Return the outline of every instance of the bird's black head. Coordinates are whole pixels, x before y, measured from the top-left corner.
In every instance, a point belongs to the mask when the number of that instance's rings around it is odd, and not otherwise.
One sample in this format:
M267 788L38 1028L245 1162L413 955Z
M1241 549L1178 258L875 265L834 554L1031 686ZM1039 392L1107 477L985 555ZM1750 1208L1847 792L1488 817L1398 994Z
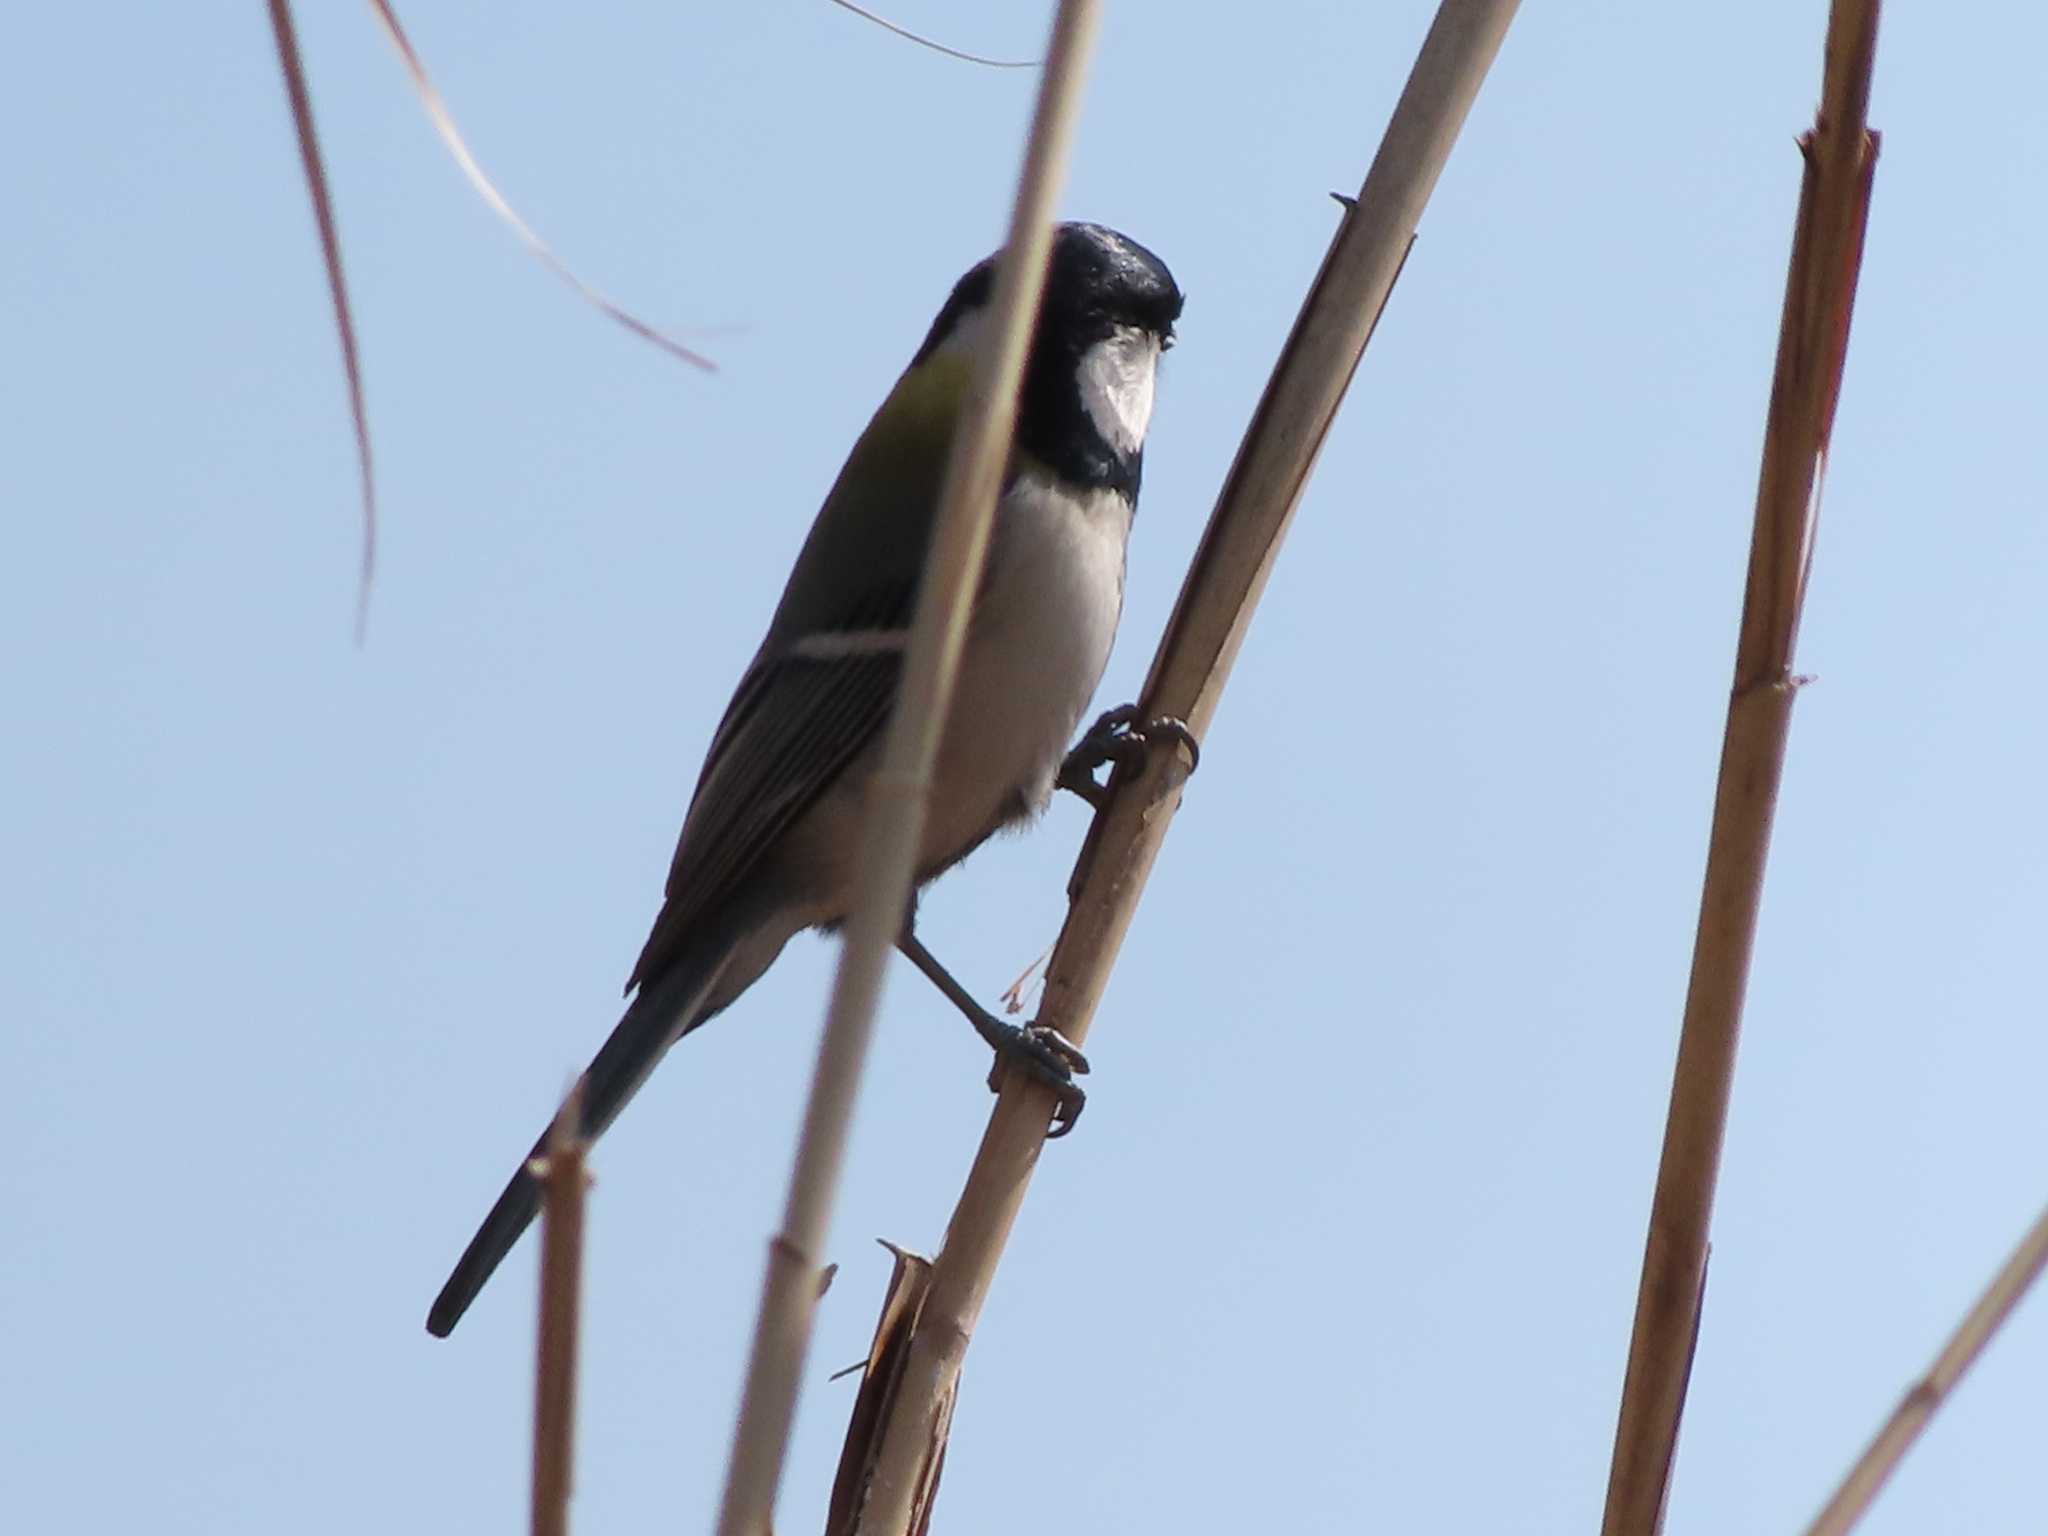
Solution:
M1160 353L1171 347L1184 299L1169 270L1154 253L1114 230L1090 223L1066 223L1055 228L1046 284L1020 400L1016 439L1019 450L1069 482L1085 487L1116 489L1135 501L1141 473L1143 439L1151 411L1154 373ZM947 344L974 345L994 289L995 258L991 256L960 278L913 363L914 368Z
M1118 327L1134 328L1155 338L1163 349L1171 346L1184 299L1169 270L1153 252L1118 232L1099 225L1076 222L1056 227L1039 328L1040 341L1050 336L1076 336L1087 342L1101 339Z

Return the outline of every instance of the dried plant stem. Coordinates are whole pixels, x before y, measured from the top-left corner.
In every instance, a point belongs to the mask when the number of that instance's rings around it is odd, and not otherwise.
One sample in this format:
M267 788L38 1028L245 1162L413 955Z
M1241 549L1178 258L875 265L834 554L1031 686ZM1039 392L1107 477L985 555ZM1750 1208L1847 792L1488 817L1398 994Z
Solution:
M825 1536L853 1536L857 1532L881 1429L898 1386L915 1323L929 1289L932 1261L882 1240L895 1262L853 1410L828 1508ZM922 1536L936 1491L940 1457L931 1463L931 1480L916 1499L911 1536Z
M356 333L343 270L338 231L313 116L310 95L288 0L268 0L268 10L315 218L340 346L357 450L363 527L355 634L360 645L366 632L369 597L376 563L378 525L373 460Z
M830 0L834 4L895 35L946 57L991 68L1010 70L1036 68L1038 60L1003 60L976 54L953 47L900 25L850 0Z
M716 365L672 336L635 315L582 278L561 259L514 208L479 164L406 32L389 0L369 0L370 8L398 53L435 131L473 189L537 259L587 303L628 330L692 366L715 372Z
M1349 212L1296 321L1218 501L1143 693L1143 713L1178 715L1199 735L1206 728L1313 464L1410 244L1417 221L1516 7L1515 0L1444 0L1353 210ZM936 1264L931 1293L918 1321L859 1529L875 1536L902 1536L910 1524L965 1351L1040 1150L1054 1104L1049 1090L1012 1075L998 1101ZM1072 905L1051 964L1040 1019L1079 1041L1084 1036L1178 800L1187 758L1177 752L1154 754L1142 775L1122 784L1094 825L1074 874Z
M1013 214L991 304L992 343L979 357L955 438L881 766L870 787L859 896L849 919L780 1232L771 1243L763 1296L719 1520L719 1536L767 1536L809 1336L822 1251L887 959L910 894L938 739L962 649L972 594L984 562L995 501L1015 421L1017 394L1050 252L1052 210L1078 117L1081 83L1099 9L1094 0L1062 0L1055 19Z
M2015 1307L2048 1265L2048 1210L2044 1210L1941 1350L1927 1372L1910 1389L1808 1530L1806 1536L1844 1536L1862 1517L1894 1469Z
M1876 0L1838 0L1830 16L1821 110L1814 130L1802 140L1805 168L1764 445L1738 650L1722 750L1695 948L1636 1310L1603 1524L1603 1536L1646 1536L1660 1527L1699 1320L1708 1237L1739 1031L1793 699L1799 684L1790 666L1811 560L1825 457L1842 374L1878 141L1865 125L1878 10Z
M585 1205L587 1144L574 1130L580 1122L583 1085L579 1079L552 1124L546 1156L538 1172L543 1194L539 1327L537 1357L531 1528L534 1536L566 1536L568 1503L572 1489L574 1413Z

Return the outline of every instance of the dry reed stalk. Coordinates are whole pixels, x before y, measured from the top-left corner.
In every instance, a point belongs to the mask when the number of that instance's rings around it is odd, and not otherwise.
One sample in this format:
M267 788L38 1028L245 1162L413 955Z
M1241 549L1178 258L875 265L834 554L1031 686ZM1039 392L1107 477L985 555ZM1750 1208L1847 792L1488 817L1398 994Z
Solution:
M1010 70L1036 68L1039 60L1004 60L981 55L955 48L899 24L850 0L830 0L835 4L857 16L895 35L934 52L960 61L991 68Z
M532 1479L532 1536L566 1536L568 1503L573 1482L573 1439L585 1206L587 1144L577 1133L584 1086L579 1078L551 1126L547 1151L537 1171L542 1191L541 1264Z
M623 307L570 268L515 209L483 169L459 129L448 106L431 79L389 0L369 0L370 7L402 62L433 128L473 190L539 261L587 303L635 335L663 349L680 360L706 371L717 371L715 363Z
M1190 570L1142 696L1141 716L1178 715L1198 737L1207 727L1306 481L1413 237L1417 221L1516 8L1516 0L1443 0L1355 205L1348 211L1269 380ZM944 1435L962 1361L1054 1110L1051 1090L1011 1073L1003 1089L950 1225L912 1340L858 1528L872 1536L910 1533ZM1092 828L1071 883L1072 903L1048 972L1041 1020L1079 1042L1085 1035L1176 805L1188 758L1180 751L1154 753L1141 773L1125 778Z
M268 0L268 9L316 224L342 355L358 458L363 529L355 636L360 645L365 635L370 591L374 573L378 531L373 462L356 334L342 266L338 232L313 117L309 91L288 0Z
M1800 682L1790 668L1810 566L1826 452L1840 387L1877 149L1866 117L1878 14L1877 0L1836 0L1828 26L1821 107L1813 130L1800 140L1805 164L1764 443L1738 650L1724 736L1693 961L1634 1321L1603 1524L1603 1536L1646 1536L1660 1528L1701 1308L1709 1229L1748 973L1793 700Z
M1807 1531L1807 1536L1844 1536L1862 1517L1894 1469L2048 1263L2048 1210L2044 1210L1940 1351L1930 1368L1909 1390Z
M1050 252L1052 211L1078 117L1081 81L1098 14L1097 0L1062 0L1054 21L1015 204L990 308L991 345L979 355L955 437L881 767L871 783L858 897L849 918L780 1231L770 1245L762 1300L718 1524L719 1536L766 1536L778 1486L816 1299L816 1283L849 1127L886 965L910 895L938 738L963 644L972 593L979 578L1016 413L1017 395Z
M895 1261L846 1436L828 1510L826 1536L852 1536L856 1532L890 1406L900 1386L914 1329L930 1287L932 1261L883 1240ZM950 1402L940 1417L929 1481L915 1496L909 1536L922 1536L928 1526L943 1460L943 1443L950 1418Z

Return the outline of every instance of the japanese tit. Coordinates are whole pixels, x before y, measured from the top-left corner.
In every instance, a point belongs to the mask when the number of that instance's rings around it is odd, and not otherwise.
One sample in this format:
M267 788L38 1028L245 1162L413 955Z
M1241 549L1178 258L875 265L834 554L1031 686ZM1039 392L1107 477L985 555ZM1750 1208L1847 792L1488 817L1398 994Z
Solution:
M582 1130L593 1138L608 1126L672 1044L732 1004L801 930L841 923L854 897L867 780L877 766L953 435L978 349L987 341L995 257L961 277L912 360L855 445L813 524L762 642L714 734L674 855L662 906L627 984L630 1004L586 1071ZM1163 262L1135 241L1097 224L1069 223L1056 230L991 540L941 741L916 877L920 888L1002 829L1034 818L1050 801L1065 752L1103 674L1121 612L1126 558L1160 356L1171 345L1184 298ZM522 1163L467 1248L429 1313L429 1332L446 1336L537 1212L538 1185ZM999 1047L1025 1045L1046 1065L1043 1045L979 1010L906 930L905 948Z

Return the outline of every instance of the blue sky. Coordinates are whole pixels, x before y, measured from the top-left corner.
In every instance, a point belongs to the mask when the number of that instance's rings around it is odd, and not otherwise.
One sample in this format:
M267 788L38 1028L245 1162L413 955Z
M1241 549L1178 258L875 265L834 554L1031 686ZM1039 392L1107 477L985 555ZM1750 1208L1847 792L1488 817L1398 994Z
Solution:
M723 363L700 376L584 310L491 220L442 155L367 9L307 6L300 16L362 333L386 522L367 645L354 645L354 458L310 220L260 7L168 8L37 7L2 60L0 478L11 534L0 590L9 728L0 737L0 1071L16 1095L0 1245L0 1483L23 1530L516 1529L524 1514L534 1255L523 1247L451 1343L426 1338L423 1310L482 1208L615 1015L703 748L824 488L958 273L999 240L1034 82L933 57L825 5L552 7L417 6L413 34L484 162L569 261ZM1688 961L1804 127L1818 95L1821 4L1528 6L1507 38L1298 518L1097 1023L1089 1118L1045 1157L967 1367L939 1519L963 1529L1591 1529L1597 1520ZM1886 137L1799 667L1819 679L1798 702L1734 1101L1708 1305L1669 1517L1675 1535L1801 1525L2041 1204L2048 744L2039 703L2048 548L2039 387L2047 20L1893 7L1871 113ZM1117 225L1162 253L1190 296L1156 415L1121 642L1100 702L1135 689L1249 410L1428 24L1428 5L1208 7L1111 3L1064 211ZM766 1238L775 1220L833 950L802 940L743 1004L676 1054L597 1152L576 1518L584 1529L705 1528L715 1504ZM861 1109L780 1526L817 1528L852 1390L823 1378L862 1354L889 1264L873 1237L934 1249L987 1112L983 1053L936 995L898 968ZM1872 1532L2013 1531L2048 1499L2039 1445L2048 1312L2027 1305L1882 1498ZM1069 803L930 893L926 937L991 998L1050 942L1085 814ZM1035 54L1043 10L901 2L890 14L986 53Z

